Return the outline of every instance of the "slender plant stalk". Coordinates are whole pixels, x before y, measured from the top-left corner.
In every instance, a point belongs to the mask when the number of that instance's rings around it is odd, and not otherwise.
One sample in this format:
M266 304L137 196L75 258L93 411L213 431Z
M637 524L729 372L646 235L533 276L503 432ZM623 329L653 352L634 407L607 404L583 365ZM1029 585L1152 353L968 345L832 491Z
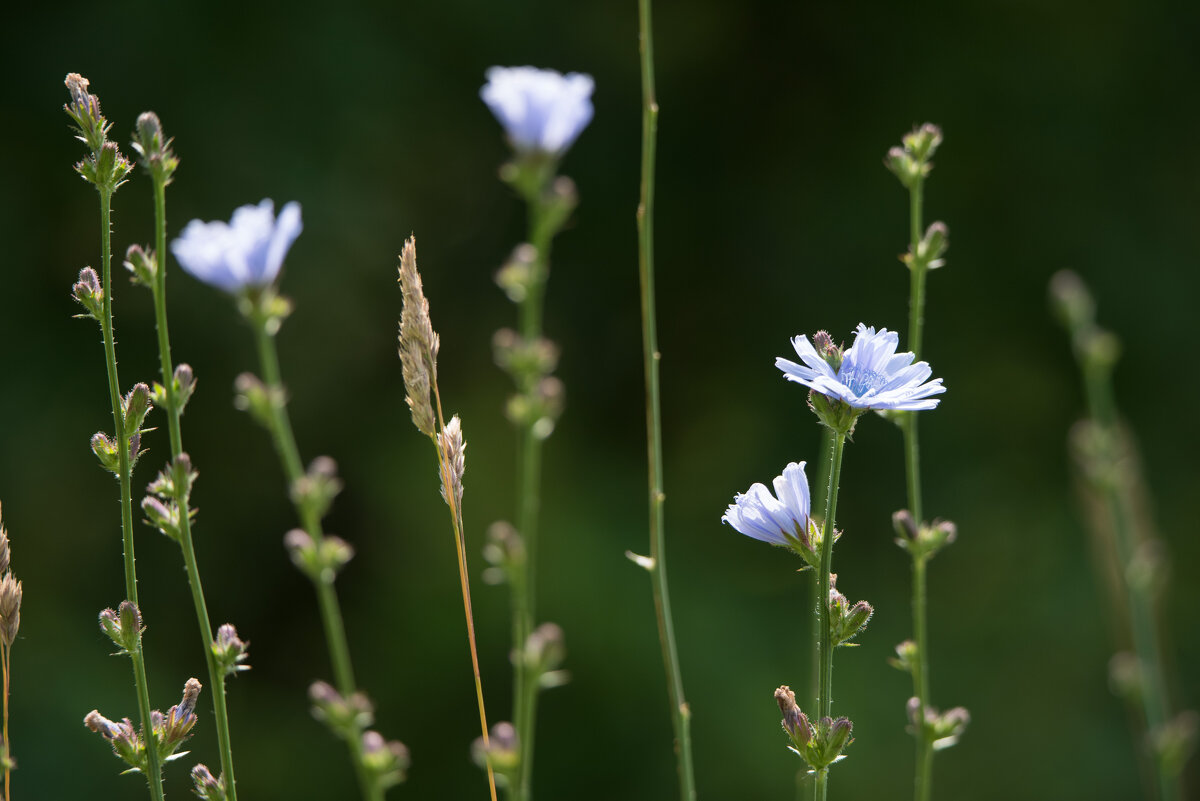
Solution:
M101 323L106 359L110 400L113 412L115 436L117 443L126 592L127 599L138 606L134 550L131 490L131 470L129 445L120 393L113 329L111 279L111 227L110 213L112 190L99 187L102 234L103 309ZM152 798L156 801L163 801L164 795L159 756L151 720L151 707L143 653L141 633L139 631L137 647L130 654L133 666L142 729L146 745L147 778Z
M181 510L179 525L181 547L205 654L213 702L221 765L228 801L236 801L236 788L225 691L225 676L216 659L212 646L214 640L191 534L186 485L176 485L175 489L177 506ZM151 172L154 190L157 269L153 291L161 370L166 394L169 435L172 460L178 459L183 452L180 419L182 413L173 378L174 368L171 357L166 304L166 262L165 177Z
M912 612L916 657L912 667L914 695L918 699L916 735L916 766L914 774L914 796L917 801L927 801L931 798L933 748L923 723L930 702L926 599L926 556L913 556ZM922 343L927 265L923 259L915 258L921 238L923 206L923 177L914 181L910 191L910 230L912 261L910 265L910 291L909 350L914 353L914 361L920 360ZM902 427L905 450L907 501L909 510L918 526L923 520L917 412L907 412Z
M842 432L835 432L834 444L831 453L829 475L826 494L825 515L822 526L821 569L818 577L819 587L818 609L819 642L818 646L820 659L817 703L819 720L832 717L832 685L833 645L829 605L832 559L832 547L836 529L834 525L842 461L846 434ZM814 787L814 799L824 801L827 794L829 766L817 771Z
M1140 670L1140 698L1147 731L1152 733L1164 724L1170 716L1163 666L1161 637L1155 621L1153 602L1148 589L1130 582L1125 583L1132 641ZM1105 482L1101 490L1112 522L1118 563L1127 566L1135 560L1138 541L1137 530L1137 515L1129 492L1124 492L1113 482ZM1081 356L1089 413L1112 447L1118 442L1121 434L1106 370L1088 368L1086 359ZM1179 776L1166 770L1162 760L1154 759L1157 795L1161 801L1183 801L1183 788Z
M11 647L0 643L0 668L3 672L3 752L2 756L4 761L4 801L11 801L10 786L11 770L9 765L11 758L11 751L9 743L9 702L10 680L10 659Z
M537 563L543 437L539 436L531 422L518 433L519 504L517 526L525 547L526 556L521 583L514 582L514 649L522 650L536 623ZM545 223L546 214L540 199L530 198L530 243L534 248L536 261L527 294L519 306L519 320L522 338L533 343L542 337L543 303L553 231ZM520 753L520 775L513 792L518 801L526 801L532 797L532 774L538 688L522 659L517 659L514 669L514 721ZM533 385L520 386L521 393L531 392ZM525 383L537 380L531 377Z
M656 313L654 261L654 215L656 151L658 108L655 87L651 6L650 0L638 0L639 18L639 43L643 97L642 152L640 201L637 212L639 243L639 269L643 330L649 494L650 558L645 564L651 576L657 624L666 676L682 801L694 801L696 795L690 731L691 711L685 699L671 609L665 558L665 501L662 450L660 368L661 355L658 349Z
M357 691L344 624L332 577L314 581L323 626L339 693L347 699ZM269 405L271 412L271 432L275 447L280 458L289 487L305 475L285 403L272 401ZM283 398L283 391L277 353L273 336L268 330L267 321L259 311L252 318L264 381L272 398ZM359 738L349 737L345 739L366 801L382 801L384 794L375 782L371 781L363 761L362 744ZM320 544L324 538L321 522L305 504L294 503L303 528L316 544Z
M436 435L431 437L438 455L440 475L445 492L447 505L450 509L455 538L457 560L476 694L485 753L488 753L490 742L475 633L465 546L465 529L462 510L458 504L456 495L452 490L450 455L443 451ZM491 801L497 801L497 793L493 769L490 758L485 762ZM435 399L439 430L445 431L444 419L439 389L435 383L432 388Z

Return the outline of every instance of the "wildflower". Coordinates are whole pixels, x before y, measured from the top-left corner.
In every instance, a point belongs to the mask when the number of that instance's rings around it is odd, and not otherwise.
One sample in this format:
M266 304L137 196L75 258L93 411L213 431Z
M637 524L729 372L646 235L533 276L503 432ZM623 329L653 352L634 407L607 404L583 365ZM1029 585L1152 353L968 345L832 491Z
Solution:
M231 293L244 289L265 287L275 280L288 250L302 230L300 204L289 202L275 218L273 200L266 199L256 206L248 205L236 209L229 223L218 221L206 223L196 219L188 223L180 237L172 242L172 251L182 267L199 280Z
M821 531L810 516L810 494L805 471L805 462L793 463L786 466L782 474L773 480L776 498L762 483L754 483L745 494L738 494L721 519L740 533L765 542L793 550L814 568L819 568Z
M594 86L591 76L577 73L561 74L552 70L540 70L529 66L508 68L495 66L486 71L488 82L481 90L481 97L504 128L511 144L520 153L538 152L554 157L562 156L594 116L591 96Z
M896 353L899 339L895 332L866 326L860 323L857 328L854 344L841 354L832 349L821 355L805 336L794 337L792 343L804 366L780 357L775 362L786 379L809 387L817 393L843 402L855 410L879 410L912 411L934 409L940 401L929 397L945 391L940 378L929 381L931 370L925 361L913 363L914 353Z

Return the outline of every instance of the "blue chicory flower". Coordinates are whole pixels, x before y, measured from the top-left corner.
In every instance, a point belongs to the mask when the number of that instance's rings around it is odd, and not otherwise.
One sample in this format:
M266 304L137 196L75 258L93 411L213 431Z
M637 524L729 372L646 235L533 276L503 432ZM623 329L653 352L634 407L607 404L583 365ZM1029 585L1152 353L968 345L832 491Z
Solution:
M842 354L841 363L836 369L821 356L805 336L797 336L791 341L804 366L780 357L775 362L787 380L802 384L825 396L840 400L856 410L880 410L913 411L934 409L940 401L929 397L945 392L941 377L930 381L931 369L925 361L913 363L914 354L910 352L896 353L899 340L897 333L860 324L857 328L854 344Z
M539 152L555 157L562 155L572 144L593 117L591 98L594 84L591 76L577 73L561 74L552 70L540 70L533 67L505 67L493 66L486 71L488 81L479 94L504 128L513 147L520 153Z
M197 219L189 222L179 237L172 242L172 252L185 271L204 282L231 293L247 288L262 288L275 280L288 250L302 230L300 205L294 201L286 204L276 219L272 200L266 199L256 206L248 205L237 208L229 223L218 221L206 223Z
M721 520L742 534L761 541L791 549L808 559L815 553L814 544L819 542L821 532L810 517L810 493L805 471L805 462L787 464L781 475L773 479L774 495L761 483L754 483L745 494L736 494L733 504L729 505Z

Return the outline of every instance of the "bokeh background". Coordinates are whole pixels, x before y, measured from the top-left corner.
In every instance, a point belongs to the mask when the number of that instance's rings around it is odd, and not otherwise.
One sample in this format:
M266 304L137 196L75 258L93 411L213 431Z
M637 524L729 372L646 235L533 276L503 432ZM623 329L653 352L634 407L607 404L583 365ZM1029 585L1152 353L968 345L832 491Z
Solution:
M547 449L540 615L566 629L572 683L543 697L535 784L540 799L668 799L676 796L666 700L647 577L622 555L647 548L636 236L640 108L635 2L153 3L25 4L0 29L3 283L0 293L0 498L25 596L21 637L13 652L12 728L19 799L145 798L81 719L88 710L135 715L129 668L96 627L96 612L123 599L117 490L87 450L90 434L111 425L98 329L75 314L68 289L81 266L98 263L97 195L70 170L83 151L68 131L63 75L84 73L125 145L138 112L157 110L183 162L167 198L171 231L265 197L302 202L306 229L289 256L281 288L297 305L278 340L302 454L336 457L346 483L327 524L359 550L338 584L360 682L376 700L379 729L411 747L414 767L393 798L482 798L487 790L467 751L478 732L451 541L429 447L408 419L395 346L397 252L412 231L441 343L440 381L448 407L462 415L467 438L466 504L485 686L493 720L509 716L507 591L480 583L478 547L487 523L513 515L514 434L500 416L509 381L491 362L490 335L515 315L491 276L524 231L523 206L495 176L508 148L478 94L487 66L525 63L594 75L596 118L563 163L583 201L556 245L546 307L546 331L561 344L569 407ZM792 799L799 762L786 750L771 692L781 683L807 687L809 588L792 557L735 534L718 520L735 493L817 453L819 433L801 392L771 366L792 335L824 328L847 338L858 321L904 330L907 319L907 196L880 159L914 123L937 121L947 134L926 194L927 220L945 219L953 234L948 266L930 277L925 353L949 391L922 425L927 510L958 522L961 539L930 566L933 700L971 708L974 720L962 744L936 760L939 798L1138 798L1134 739L1105 674L1114 639L1074 490L1064 441L1083 404L1069 347L1046 307L1046 281L1062 266L1084 274L1125 347L1116 393L1140 443L1175 578L1165 604L1177 699L1200 704L1196 516L1198 466L1196 305L1200 202L1197 6L1184 2L837 4L672 0L655 4L661 113L658 250L670 577L703 799ZM330 675L312 593L280 545L294 519L267 436L231 404L233 376L256 365L250 334L227 298L176 270L168 283L174 357L195 367L200 386L184 417L184 440L199 470L197 544L214 624L231 620L251 642L252 668L229 691L240 788L245 799L355 798L344 750L307 712L305 686ZM887 422L864 419L845 460L836 569L846 593L878 608L859 648L838 653L836 709L854 718L856 741L833 783L834 798L905 798L911 790L912 740L903 732L908 679L885 664L895 644L910 635L908 558L892 544L890 514L905 503L900 436ZM138 524L138 562L153 701L165 708L204 666L177 546ZM157 378L150 295L116 283L121 380ZM115 248L152 238L149 184L140 173L114 199ZM168 446L162 430L147 436L134 488L150 481ZM218 762L207 713L191 746L196 761ZM184 766L168 770L171 797L189 797Z

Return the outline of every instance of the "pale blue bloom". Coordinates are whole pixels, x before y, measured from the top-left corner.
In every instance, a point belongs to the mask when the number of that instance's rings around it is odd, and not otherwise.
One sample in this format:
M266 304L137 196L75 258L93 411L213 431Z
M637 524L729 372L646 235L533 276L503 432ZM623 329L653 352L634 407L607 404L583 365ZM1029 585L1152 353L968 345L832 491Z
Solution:
M787 464L781 476L773 479L774 495L761 483L754 483L745 494L738 494L721 519L740 533L758 540L793 549L801 553L812 552L814 542L819 541L820 532L810 518L810 493L805 471L805 462Z
M577 73L561 74L552 70L540 70L533 67L503 67L493 66L486 71L488 82L481 90L481 97L504 128L513 147L520 152L540 152L557 157L567 150L594 116L591 99L594 83L591 76Z
M857 326L854 344L843 353L840 367L836 369L821 356L805 336L796 336L792 343L804 366L780 357L776 359L776 366L782 370L786 379L805 385L819 393L842 401L855 409L910 411L934 409L940 401L929 397L945 392L941 377L930 381L931 369L925 361L913 363L914 354L910 352L897 353L898 335L885 329L876 330L861 323Z
M170 248L183 269L201 281L231 293L247 288L263 287L275 281L288 250L302 230L300 205L294 201L286 204L276 219L272 200L266 199L256 206L248 205L236 209L229 223L217 221L207 223L192 219Z

